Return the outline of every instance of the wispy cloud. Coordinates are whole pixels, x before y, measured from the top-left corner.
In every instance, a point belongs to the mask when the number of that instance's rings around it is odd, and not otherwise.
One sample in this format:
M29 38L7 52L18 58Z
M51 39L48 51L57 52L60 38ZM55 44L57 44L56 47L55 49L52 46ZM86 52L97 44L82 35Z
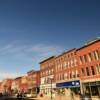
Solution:
M4 55L11 54L16 57L16 56L21 55L25 56L25 55L29 57L32 57L32 54L35 58L35 56L38 57L38 56L42 57L46 56L55 55L63 50L62 48L56 45L52 45L42 44L37 44L33 45L35 44L31 45L33 44L29 45L30 44L24 45L19 45L15 43L10 43L12 44L8 44L2 47L0 47L0 55Z
M17 73L4 72L0 72L0 80L8 78L15 78L21 75Z
M0 63L0 71L2 69L6 70L2 72L0 72L0 77L5 78L9 76L9 77L13 77L19 75L13 72L17 72L16 71L16 69L20 71L18 72L21 73L23 72L23 68L21 67L24 67L24 73L26 69L26 73L28 71L27 69L31 70L32 67L32 66L36 66L34 67L37 68L39 62L53 55L55 55L63 51L63 48L59 46L55 45L45 44L37 44L21 43L17 41L9 44L7 44L1 47L0 45L0 58L1 62L4 62L4 64L6 67L3 66L2 68L1 65L2 67L2 63ZM7 69L7 66L11 66L14 65L13 67L13 71L12 70L11 68L12 73L10 73L5 69ZM3 60L2 58L3 56ZM31 67L29 67L30 65ZM6 71L6 73L4 72ZM14 64L15 63L17 64ZM9 69L10 71L10 68Z

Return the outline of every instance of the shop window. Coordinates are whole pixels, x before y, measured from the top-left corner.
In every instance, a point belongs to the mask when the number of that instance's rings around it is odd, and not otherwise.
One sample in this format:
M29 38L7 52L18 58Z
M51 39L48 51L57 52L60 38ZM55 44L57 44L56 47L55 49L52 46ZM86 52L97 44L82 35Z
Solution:
M90 53L88 53L89 62L93 61L92 60L92 54Z
M91 86L91 90L92 96L98 96L99 95L98 91L98 87L96 86Z
M85 64L87 61L86 55L83 56L84 62Z
M97 74L100 74L100 64L97 64L96 66Z
M89 70L88 66L87 68L86 66L86 73L88 77L90 75Z
M92 75L95 75L94 66L91 66Z
M86 96L90 96L91 95L90 92L90 87L88 86L86 86L85 91L84 91Z

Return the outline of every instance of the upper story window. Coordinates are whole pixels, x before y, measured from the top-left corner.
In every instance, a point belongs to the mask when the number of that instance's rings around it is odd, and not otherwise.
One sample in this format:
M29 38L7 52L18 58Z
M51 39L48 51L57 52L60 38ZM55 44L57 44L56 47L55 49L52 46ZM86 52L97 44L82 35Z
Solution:
M70 57L69 53L68 55L68 59Z
M64 73L64 79L67 79L68 76L67 73Z
M66 61L65 63L64 61L64 67L68 66L67 65Z
M86 66L86 73L88 77L90 75L89 70L88 66L87 68Z
M68 60L68 67L70 67L70 62Z
M88 53L88 58L90 63L92 60L92 54L90 53Z
M96 66L97 74L100 74L100 64L97 64Z
M81 70L82 75L84 75L84 69L82 67Z
M92 75L95 75L94 66L91 66Z
M73 53L71 53L71 56L73 56Z
M72 73L72 78L75 78L75 74L73 70Z
M76 72L76 77L79 77L79 73L77 69Z
M73 60L71 60L71 61L71 65L73 68L74 64Z
M70 70L68 73L68 79L70 79Z
M79 57L80 61L80 64L82 64L82 56Z
M74 60L74 65L77 66L77 61L75 57Z
M95 60L98 60L99 58L99 54L98 50L94 51L93 50L93 55Z
M63 64L62 63L60 65L62 71L63 67Z
M65 79L64 74L63 72L62 74L62 80L64 80Z
M83 56L84 62L85 64L87 61L86 55Z
M48 69L46 72L46 75L48 75Z

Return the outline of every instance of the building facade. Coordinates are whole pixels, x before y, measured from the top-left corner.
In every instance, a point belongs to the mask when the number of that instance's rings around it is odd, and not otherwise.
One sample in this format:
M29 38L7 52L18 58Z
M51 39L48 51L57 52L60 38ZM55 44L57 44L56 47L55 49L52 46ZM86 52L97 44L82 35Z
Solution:
M20 91L24 92L24 93L28 91L28 79L27 75L25 75L21 77L21 80Z
M2 93L7 94L5 93L10 94L12 92L11 87L12 83L12 79L4 79L1 84L1 89Z
M44 59L41 63L40 61L40 69L41 77L40 75L41 79L40 91L48 95L51 94L52 90L56 88L55 78L54 74L55 76L54 72L55 74L55 56L53 56L49 58L45 60ZM52 87L51 85L52 83Z
M22 77L18 77L14 79L12 84L13 92L16 93L19 91L21 91L21 81Z
M39 92L40 84L40 71L30 70L32 71L27 72L28 82L28 88L31 92L35 92L34 91L38 93Z
M71 89L73 92L78 93L80 90L80 85L79 70L78 61L75 47L74 49L68 50L70 51L65 52L60 55L56 57L55 62L55 75L56 85L57 89L63 92L66 90L64 89Z
M84 95L88 95L94 97L94 98L98 96L100 97L100 39L96 39L87 43L83 46L81 48L77 49L78 60L79 62L78 61L79 69L80 76L81 82L81 87L82 85L81 89L81 93L86 94Z
M2 82L0 82L0 93L2 93Z

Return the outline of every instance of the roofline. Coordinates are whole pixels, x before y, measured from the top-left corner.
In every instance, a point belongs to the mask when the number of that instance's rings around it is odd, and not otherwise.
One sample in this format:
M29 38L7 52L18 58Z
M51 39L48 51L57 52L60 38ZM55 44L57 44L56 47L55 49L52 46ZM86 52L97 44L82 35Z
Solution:
M87 47L91 45L100 41L100 38L97 38L93 40L88 42L83 46L75 50L77 51Z
M74 50L76 50L76 48L72 48L74 49L71 49L67 51L64 52L56 57L57 58L64 55L65 54L70 52Z
M23 77L18 77L16 78L15 79L15 80L20 79Z
M40 70L32 70L28 72L27 73L27 74L36 72L40 72Z
M27 74L35 71L36 70L31 70L27 72Z
M40 62L39 64L43 63L53 58L55 58L55 56L52 56Z

